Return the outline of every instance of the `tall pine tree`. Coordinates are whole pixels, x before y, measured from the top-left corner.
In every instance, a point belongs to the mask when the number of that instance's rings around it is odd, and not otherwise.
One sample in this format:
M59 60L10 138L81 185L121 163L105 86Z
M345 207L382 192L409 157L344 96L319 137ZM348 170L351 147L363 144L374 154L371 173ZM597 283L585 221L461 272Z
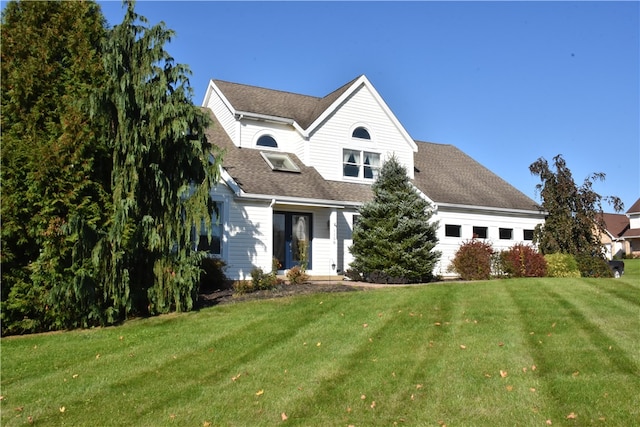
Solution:
M209 123L207 115L191 103L192 90L188 78L190 71L187 66L176 64L164 47L174 34L162 24L149 27L145 18L135 13L133 2L128 2L123 22L112 29L105 46L104 63L108 76L96 113L106 115L109 126L105 139L113 154L111 182L113 207L109 228L93 253L110 302L109 320L115 320L132 313L141 314L191 309L198 290L201 255L193 249L201 224L210 226L215 207L210 197L210 190L219 178L220 156L207 141L204 132Z
M353 231L353 243L350 249L354 257L351 268L366 280L376 282L399 283L409 283L426 282L433 279L433 270L440 257L440 253L434 250L437 243L436 231L437 223L429 221L432 215L430 204L420 196L408 178L406 170L394 156L384 163L379 176L372 186L374 196L373 200L363 205Z
M100 229L105 221L109 203L108 192L110 169L109 155L96 136L100 131L89 117L87 101L94 88L102 85L105 79L100 50L105 31L104 20L98 5L93 2L18 2L10 1L2 12L1 89L2 164L0 171L2 182L2 333L32 332L82 324L77 318L89 316L86 305L79 302L97 294L94 288L76 280L76 272L82 269L82 263L74 262L74 250L86 237L83 231L71 232L76 219L82 217L85 225L84 231Z

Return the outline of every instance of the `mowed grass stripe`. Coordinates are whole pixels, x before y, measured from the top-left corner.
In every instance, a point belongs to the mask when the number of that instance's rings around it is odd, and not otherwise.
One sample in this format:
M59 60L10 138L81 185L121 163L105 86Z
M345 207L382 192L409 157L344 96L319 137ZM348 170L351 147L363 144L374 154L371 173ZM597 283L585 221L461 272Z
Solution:
M440 284L337 294L313 295L216 307L196 312L133 321L119 327L2 340L2 425L28 425L27 416L32 416L36 425L172 425L250 426L293 425L434 425L438 424L480 426L544 425L548 418L556 425L638 425L638 400L637 350L640 340L640 312L625 299L604 291L616 282L544 278ZM575 421L566 418L572 411L577 417ZM289 417L283 424L282 413Z
M521 308L522 316L530 329L528 340L531 352L538 361L537 371L544 382L540 391L549 394L554 405L546 410L551 419L563 418L570 414L580 414L582 421L586 424L603 420L623 425L625 419L637 418L637 411L626 405L620 405L621 400L628 402L630 397L619 391L639 388L638 377L634 374L635 364L610 336L611 330L607 325L603 325L604 330L593 324L582 310L594 306L592 291L580 280L549 280L533 279L536 289L513 291L514 301ZM608 310L609 318L616 319L620 312L619 307L615 305ZM639 339L636 328L635 336L628 337L637 345Z

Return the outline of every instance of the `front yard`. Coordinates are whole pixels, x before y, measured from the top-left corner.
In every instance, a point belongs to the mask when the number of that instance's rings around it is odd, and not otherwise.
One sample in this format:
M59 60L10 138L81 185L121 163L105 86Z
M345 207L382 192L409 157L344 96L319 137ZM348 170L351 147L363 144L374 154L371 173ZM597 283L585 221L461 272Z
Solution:
M1 422L3 426L35 425L112 426L254 426L265 425L338 426L406 425L411 426L616 425L640 425L640 260L627 260L626 274L620 279L516 279L377 289L360 292L322 293L219 305L193 312L130 321L119 327L2 338Z

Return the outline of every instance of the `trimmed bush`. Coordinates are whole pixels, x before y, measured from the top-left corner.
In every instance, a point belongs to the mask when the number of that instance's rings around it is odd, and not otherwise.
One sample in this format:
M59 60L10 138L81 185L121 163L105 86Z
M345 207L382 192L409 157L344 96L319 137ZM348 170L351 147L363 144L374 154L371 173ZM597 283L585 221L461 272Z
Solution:
M613 277L613 274L606 260L598 256L584 255L578 255L576 259L580 273L582 277L594 277L598 278L603 277Z
M543 255L537 252L535 248L529 245L520 243L515 245L508 250L501 252L500 257L502 265L502 271L507 275L511 277L544 277L547 273L547 264Z
M309 280L309 276L301 266L295 266L287 271L286 276L289 281L290 285L297 285L305 283Z
M201 266L202 272L200 278L200 291L209 291L226 288L228 287L227 278L224 272L226 268L226 264L222 259L206 257L202 261Z
M491 274L492 255L494 254L494 250L490 244L480 240L473 239L463 243L457 251L451 265L449 266L448 270L456 273L464 280L485 280L490 278Z
M576 278L581 276L577 261L573 255L561 253L556 253L552 254L543 255L547 263L547 277L572 277Z

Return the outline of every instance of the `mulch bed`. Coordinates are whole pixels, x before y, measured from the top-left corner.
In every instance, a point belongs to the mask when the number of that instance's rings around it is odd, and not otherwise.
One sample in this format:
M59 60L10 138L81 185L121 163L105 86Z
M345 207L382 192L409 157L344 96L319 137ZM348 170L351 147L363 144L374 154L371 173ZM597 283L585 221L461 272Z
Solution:
M201 308L224 304L247 301L269 299L316 293L330 293L339 292L362 291L367 289L367 287L349 285L340 283L303 283L305 284L295 285L282 284L271 290L264 290L243 294L238 294L234 293L233 289L221 289L199 294L197 308Z

